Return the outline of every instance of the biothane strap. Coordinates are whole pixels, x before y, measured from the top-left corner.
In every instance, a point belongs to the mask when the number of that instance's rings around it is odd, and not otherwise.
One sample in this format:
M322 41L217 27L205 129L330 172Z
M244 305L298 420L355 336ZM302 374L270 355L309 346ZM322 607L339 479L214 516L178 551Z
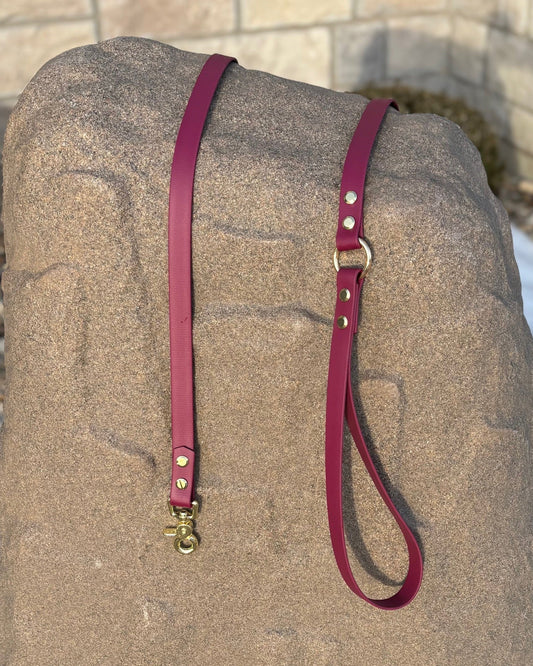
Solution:
M353 336L356 332L359 300L363 281L370 264L370 250L363 237L363 195L367 165L377 132L389 105L397 106L393 99L377 99L368 103L358 124L346 155L341 185L337 239L334 262L337 273L337 295L332 337L327 389L325 462L326 468L326 493L331 540L338 567L345 581L353 592L374 606L384 609L395 609L406 605L414 598L420 586L422 574L422 560L420 550L412 533L394 506L376 470L362 436L354 406L350 377L350 364ZM197 547L198 541L193 531L199 505L192 497L194 482L194 436L191 289L191 231L194 176L197 155L206 118L219 81L228 65L237 59L216 53L208 57L193 87L179 130L175 146L170 180L168 234L169 310L171 383L172 469L171 487L168 504L171 515L178 520L178 525L165 528L165 534L174 538L174 548L183 553L190 553ZM342 510L342 448L344 416L347 420L357 448L374 483L403 533L409 551L409 569L405 580L399 591L388 599L370 599L359 588L352 574L346 551ZM368 253L365 269L339 266L340 251L362 248Z
M326 403L326 434L325 457L327 506L331 540L338 567L348 587L357 595L377 608L392 610L405 606L415 597L421 584L423 568L422 556L416 539L391 500L377 472L362 435L354 405L351 381L351 357L353 337L357 331L359 302L364 279L370 264L370 249L363 237L363 198L367 166L376 136L389 105L399 108L393 99L374 99L367 104L356 128L345 158L339 198L339 212L334 263L337 273L337 292L331 344ZM368 472L379 493L402 531L408 549L409 559L408 573L401 588L388 599L372 599L365 595L355 581L348 559L344 531L342 497L342 460L344 416L345 415L356 446ZM364 246L367 257L365 268L339 267L339 251L357 249Z
M193 529L199 506L196 500L192 500L194 484L194 417L191 270L191 233L194 178L197 156L206 118L220 79L230 62L238 62L235 58L214 53L206 61L192 89L179 129L175 145L171 170L169 196L168 237L169 324L171 397L172 463L171 486L168 504L171 515L178 519L178 526L165 529L165 535L174 537L174 546L179 552L189 553L196 549L198 541Z

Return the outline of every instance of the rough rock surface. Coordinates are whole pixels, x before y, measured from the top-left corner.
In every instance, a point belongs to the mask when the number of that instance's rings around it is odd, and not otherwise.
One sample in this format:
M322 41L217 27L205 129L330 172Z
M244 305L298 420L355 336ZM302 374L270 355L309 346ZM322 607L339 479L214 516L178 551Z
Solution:
M311 664L315 665L532 664L531 487L531 336L524 320L508 217L488 187L479 154L458 126L438 116L387 114L371 160L366 192L365 234L374 249L375 264L365 283L352 379L364 429L395 501L419 536L425 556L425 579L416 601L397 613L374 610L350 592L339 575L329 540L324 479L324 432L327 370L335 297L334 248L339 187L345 153L366 100L358 95L335 92L231 64L214 101L198 155L193 220L194 340L201 548L192 556L179 556L161 530L169 523L170 440L167 257L167 210L170 167L177 130L190 91L207 55L182 51L153 40L127 37L69 50L46 63L26 87L11 116L6 136L4 217L7 264L5 274L7 392L0 481L2 532L1 642L7 664ZM403 540L362 469L347 433L345 489L347 532L354 570L367 592L388 597L407 571Z

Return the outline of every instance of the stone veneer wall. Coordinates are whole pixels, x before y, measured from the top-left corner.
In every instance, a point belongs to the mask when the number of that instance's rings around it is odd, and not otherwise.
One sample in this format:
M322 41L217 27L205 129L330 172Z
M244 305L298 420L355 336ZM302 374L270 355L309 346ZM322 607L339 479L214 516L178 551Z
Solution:
M216 0L16 0L0 5L0 102L11 106L24 86L46 60L72 47L120 35L146 36L189 50L207 53L218 51L237 56L243 66L338 90L354 89L370 81L401 81L460 96L485 112L498 129L510 171L533 180L533 0Z

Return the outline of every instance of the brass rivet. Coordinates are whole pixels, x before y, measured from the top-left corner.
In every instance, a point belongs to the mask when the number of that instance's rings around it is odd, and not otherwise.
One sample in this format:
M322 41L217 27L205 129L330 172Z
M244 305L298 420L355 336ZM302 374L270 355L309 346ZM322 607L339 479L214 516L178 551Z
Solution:
M340 316L337 320L337 324L339 328L343 329L347 327L348 325L348 320L346 316Z
M355 221L354 217L350 216L346 216L348 217L345 217L342 223L343 227L348 230L349 230L353 229L355 225Z
M347 191L344 197L344 201L349 204L353 204L356 202L357 198L357 193L354 191Z
M180 489L184 489L186 488L188 484L186 479L184 478L178 478L176 482L176 487Z
M189 458L187 456L181 455L179 456L178 456L176 460L176 464L181 467L185 467L189 462Z
M345 288L343 288L339 293L339 299L344 302L348 301L350 299L351 295L349 290Z

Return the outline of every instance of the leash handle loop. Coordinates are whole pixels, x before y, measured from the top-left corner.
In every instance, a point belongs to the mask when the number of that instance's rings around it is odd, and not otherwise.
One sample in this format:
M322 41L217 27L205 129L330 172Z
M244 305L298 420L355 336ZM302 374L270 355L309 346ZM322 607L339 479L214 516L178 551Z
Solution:
M327 388L325 460L327 505L331 542L338 567L345 582L355 594L377 608L388 610L398 609L410 603L417 593L421 584L423 568L421 552L415 537L390 498L372 460L362 434L354 405L351 382L351 360L353 337L357 331L360 296L368 264L364 268L340 267L338 261L339 252L367 246L362 237L364 187L368 163L378 130L389 106L397 107L395 100L379 98L368 103L353 135L344 163L340 195L336 250L337 294L332 334ZM402 531L409 553L409 568L403 584L395 594L385 599L373 599L365 595L355 580L348 559L344 529L342 499L342 457L344 420L345 416L359 453L376 488Z

